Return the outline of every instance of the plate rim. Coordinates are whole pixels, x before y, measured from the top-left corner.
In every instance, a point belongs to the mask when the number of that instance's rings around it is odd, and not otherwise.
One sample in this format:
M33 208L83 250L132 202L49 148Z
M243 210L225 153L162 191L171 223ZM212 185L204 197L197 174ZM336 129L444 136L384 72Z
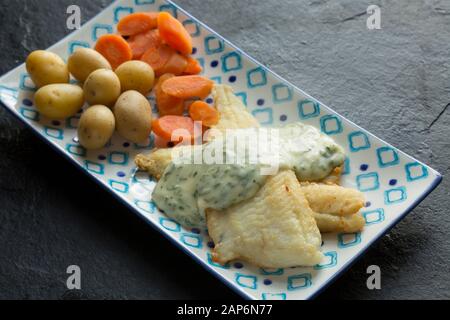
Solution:
M305 297L305 300L315 299L319 295L331 285L339 278L366 253L375 243L379 241L392 229L411 212L442 182L443 176L436 170L412 156L393 146L382 139L356 124L328 106L310 95L270 69L235 45L219 33L215 31L200 20L185 10L177 4L170 0L161 0L172 5L178 10L195 21L208 31L224 40L229 46L279 80L292 87L292 89L297 91L306 97L315 100L329 112L340 117L344 121L395 150L404 156L408 157L430 170L436 176L429 185L409 206L396 216L396 217L391 223L381 230L380 234L367 242L363 248L342 266L341 270L334 273L312 293ZM147 224L164 236L164 237L199 264L211 274L236 293L246 300L260 300L254 296L251 295L230 281L230 280L210 266L203 260L167 234L149 219L148 219L126 200L122 198L110 188L93 175L88 173L75 159L54 144L42 134L34 126L23 119L15 109L8 107L0 97L0 104L12 115L27 127L39 138L65 158L79 170L104 189L125 206L132 211ZM84 23L80 29L68 34L45 50L50 50L54 47L62 43L69 37L81 32L83 28L91 23L106 10L107 10L123 0L114 0L107 6L90 19ZM11 74L24 65L26 63L22 63L0 76L0 84Z

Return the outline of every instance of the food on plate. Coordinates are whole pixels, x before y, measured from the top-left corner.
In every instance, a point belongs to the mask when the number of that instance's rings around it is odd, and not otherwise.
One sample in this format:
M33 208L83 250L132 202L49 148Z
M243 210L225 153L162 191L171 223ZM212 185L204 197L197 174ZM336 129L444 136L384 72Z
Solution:
M83 83L91 73L99 69L107 69L111 70L112 68L110 64L101 54L94 50L89 48L79 48L68 58L68 67L70 72L74 78Z
M69 83L70 77L69 70L65 62L57 55L48 51L38 50L33 52L27 57L26 62L26 69L37 88L40 88L46 85L51 84L58 84Z
M128 42L132 51L133 59L141 59L142 55L147 51L152 48L156 48L162 45L162 40L159 35L159 30L153 29L146 32L140 33L133 36L128 39Z
M321 232L357 232L363 229L365 221L359 212L365 203L364 196L359 191L338 186L346 155L343 149L331 138L314 127L298 122L275 128L263 128L229 86L217 85L210 79L198 75L203 71L199 61L192 57L192 39L183 24L166 12L133 13L121 19L118 25L118 34L104 35L98 39L94 50L83 48L74 52L66 65L57 55L43 51L35 51L27 58L27 70L39 88L35 97L36 106L43 115L55 119L66 118L80 111L85 101L92 106L81 115L78 130L79 144L88 149L100 149L107 145L115 130L127 141L143 144L154 133L156 149L147 155L138 155L135 160L139 169L146 171L158 181L151 197L157 207L169 217L186 227L206 228L215 244L212 256L214 261L223 264L236 259L248 261L265 268L279 268L299 266L312 266L322 261ZM151 104L145 95L150 94L153 88L159 115L153 120ZM79 81L84 83L83 87L67 84L71 74ZM202 100L212 94L214 107ZM262 135L270 140L261 141L251 140ZM160 77L155 87L155 77Z
M150 65L153 69L156 75L160 76L164 74L164 68L171 58L176 54L177 54L175 50L167 45L163 43L162 45L148 49L141 58L141 60Z
M166 12L142 12L128 15L124 17L119 21L118 28L118 34L109 34L101 36L96 44L95 49L103 55L110 63L114 70L124 63L133 59L142 61L150 65L157 77L170 73L177 76L186 75L196 75L202 72L202 68L197 60L189 56L192 52L192 41L191 37L183 25L175 18Z
M157 28L158 24L157 18L159 16L155 13L147 12L149 13L141 12L133 13L126 16L121 19L117 25L117 29L120 35L125 36L130 36L138 34L153 29Z
M271 176L262 176L257 165L218 165L194 164L178 160L191 157L199 147L202 153L214 148L214 144L222 141L219 136L203 145L185 146L153 150L149 155L138 155L135 160L138 167L158 180L152 199L165 214L186 226L206 227L215 244L213 259L221 264L236 259L251 261L259 266L276 268L302 265L309 266L318 263L322 256L320 252L320 232L360 232L366 223L359 212L364 203L363 195L355 190L341 187L332 182L338 182L345 156L343 150L331 139L310 126L294 123L279 129L282 145L307 145L306 150L281 148L281 159L278 174ZM219 121L213 128L222 132L228 129L258 130L259 124L228 86L216 85L212 90L216 108L220 115Z
M141 61L133 60L124 63L117 68L115 72L119 79L121 84L121 88L122 92L131 90L135 90L139 92L144 95L148 94L152 89L154 85L155 79L155 75L153 69L147 64Z
M191 161L187 163L171 163L166 169L153 194L153 199L159 208L176 220L193 227L203 227L206 208L220 210L248 199L255 195L267 177L261 173L261 165L219 164L195 164ZM330 138L312 127L297 123L279 129L281 151L280 151L279 168L283 170L293 170L301 181L309 180L318 181L324 178L344 162L345 156L341 148ZM221 145L224 159L228 156L229 149L225 141L218 138L203 147L201 152L207 154L218 150L216 143ZM163 130L158 126L153 126L155 134L168 139L176 129L184 126L172 121ZM221 107L221 97L215 97L218 105L218 110L224 110L229 107L229 103ZM246 150L244 156L249 153L250 145L245 145ZM179 121L189 118L177 117ZM225 93L222 89L214 92ZM181 192L173 192L175 188ZM289 145L290 149L282 148Z
M314 215L317 225L322 233L342 232L345 233L352 233L361 231L363 229L366 222L365 221L361 214L357 213L347 216L338 216L330 214L324 214L315 212Z
M346 216L340 216L333 213L326 213L326 211L331 212L339 212L341 209L333 210L325 210L321 213L314 210L314 217L321 233L338 232L356 232L362 230L365 224L365 220L359 213L359 211L363 197L361 193L353 189L345 188L336 185L330 187L339 188L339 195L346 199L347 206L352 208ZM160 180L166 169L172 161L172 149L156 149L148 155L138 155L135 160L136 163L139 168L146 171L157 180ZM325 205L322 203L323 197L320 193L330 193L329 185L321 183L316 185L316 194L310 194L311 189L306 188L306 184L302 183L301 188L311 208L320 208ZM186 148L185 146L180 148Z
M179 98L174 97L165 93L162 89L162 84L167 80L176 76L168 73L161 76L158 81L155 92L156 100L156 105L158 109L160 117L168 115L175 115L182 116L185 110L184 104L184 100Z
M152 152L148 155L140 154L136 156L135 161L138 168L149 173L150 176L155 178L156 180L160 180L166 169L172 161L172 154L173 150L168 148L160 148L162 149L157 149Z
M164 139L170 141L177 143L184 141L190 143L194 142L197 136L202 134L201 128L196 129L194 121L189 117L169 115L154 120L152 124L152 128L155 134Z
M199 98L203 99L210 95L214 85L213 81L207 78L201 76L195 75L189 76L182 76L171 78L165 81L162 85L162 90L166 93L172 96L182 99Z
M266 268L282 268L296 266L312 266L321 262L323 255L320 251L322 240L311 210L293 171L284 171L270 178L252 199L237 204L222 211L207 209L207 221L208 231L215 245L213 252L213 260L222 264L237 259L248 261L258 266Z
M240 202L252 198L265 182L268 176L261 175L260 165L220 164L194 164L195 151L189 153L187 163L174 161L169 164L153 192L152 199L159 209L163 210L169 217L188 227L194 227L201 228L206 226L205 209L213 209L222 210ZM213 151L215 147L211 144L203 148L197 145L193 148L199 148L201 153L205 154ZM221 152L226 156L226 147Z
M113 111L116 121L116 127L119 134L126 139L135 143L141 143L146 141L150 137L152 126L152 109L150 103L145 96L138 92L133 90L129 90L121 94L116 103L113 109Z
M119 77L111 70L105 69L99 69L90 74L86 80L84 84L84 95L87 103L91 105L95 105L99 104L109 106L107 107L112 107L120 95L121 93L121 85Z
M200 73L202 69L199 63L195 59L195 62L192 62L192 58L186 57L178 53L172 48L164 44L157 47L152 47L149 49L142 55L141 60L147 63L154 68L155 72L157 76L163 75L167 73L173 74L177 76L184 75L196 75Z
M344 163L343 165L334 169L327 177L320 181L324 184L339 185L340 184L341 176L342 173L344 169Z
M189 110L189 114L191 118L195 121L202 122L202 125L206 127L211 127L215 126L219 122L220 116L218 111L207 103L203 101L196 101L190 105Z
M328 185L313 183L302 183L302 189L311 206L311 209L317 213L328 214L339 216L348 216L359 212L360 209L364 207L365 201L363 194L355 189L350 189L335 185Z
M224 132L228 129L235 129L256 128L261 127L259 123L247 110L241 99L234 95L232 88L228 86L217 85L212 89L212 94L215 100L215 106L219 113L220 117L218 124L214 126L215 129Z
M104 147L112 137L115 129L115 118L110 108L102 105L96 105L87 109L82 115L79 122L78 133L79 143L87 149L99 149Z
M306 197L309 203L311 208L314 212L314 216L318 226L322 233L331 232L344 232L348 233L360 231L365 226L365 220L358 212L364 207L365 201L363 194L357 190L342 187L337 185L310 183L302 183L302 190Z
M64 119L74 115L80 111L84 104L83 89L76 85L68 84L51 84L40 88L35 94L34 100L37 108L41 114L51 119Z
M310 193L312 189L308 188L306 183L302 183L301 188L311 208L313 208L315 218L322 233L333 232L354 232L359 231L364 227L365 221L358 211L363 207L363 194L353 189L341 187L337 185L330 185L322 183L315 185L315 194ZM146 171L157 180L160 180L166 169L172 161L172 149L162 148L153 151L148 155L141 154L136 157L135 161L139 169ZM324 205L323 201L324 197L321 193L328 194L337 188L340 190L336 193L345 200L337 199L343 206L351 209L347 210L344 216L337 214L342 211L342 206L336 206L327 202ZM328 205L335 210L326 209ZM181 148L190 148L183 145ZM319 208L326 208L322 210Z
M203 69L198 60L191 57L188 57L187 60L187 65L183 73L187 75L197 75L201 73L202 73Z
M123 63L132 59L133 55L131 48L127 41L119 35L111 34L107 34L101 36L96 43L95 50L104 56L109 62L114 70Z
M162 176L153 193L153 199L157 206L165 212L170 217L189 227L203 227L206 209L222 210L254 196L265 182L268 175L262 171L267 164L263 162L255 164L245 162L245 158L249 155L253 146L249 144L244 144L241 155L236 146L230 147L229 142L226 138L217 138L203 146L199 146L205 160L212 153L223 152L222 159L228 159L232 156L239 157L235 164L222 163L217 164L204 161L200 164L194 163L193 152L189 154L193 159L179 163L172 162ZM327 176L336 167L341 165L345 158L343 151L333 140L321 133L313 127L304 125L300 123L293 123L278 130L280 136L277 165L280 170L293 170L300 181L319 181ZM271 150L256 150L259 159L266 159ZM237 131L237 141L243 141L247 136L247 131ZM154 126L155 134L165 137L157 130ZM169 128L174 131L176 127ZM269 160L267 167L271 164Z
M192 38L184 27L182 23L168 13L166 12L160 12L157 19L158 23L158 27L160 34L161 38L170 46L184 55L188 55L192 53L193 47L192 42Z
M172 54L172 55L164 66L161 70L160 73L164 74L166 73L170 73L178 76L183 74L185 71L188 65L188 61L186 57L176 52Z

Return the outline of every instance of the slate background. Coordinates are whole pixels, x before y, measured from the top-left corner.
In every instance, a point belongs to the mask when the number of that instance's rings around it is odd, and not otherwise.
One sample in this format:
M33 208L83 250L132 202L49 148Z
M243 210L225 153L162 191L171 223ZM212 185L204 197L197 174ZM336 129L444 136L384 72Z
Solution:
M180 5L241 48L276 72L358 124L446 175L449 171L450 40L450 1L438 0L362 1L346 0L339 1L315 0L298 1L256 0L244 1L176 0ZM0 107L0 298L6 299L235 299L235 294L139 219L42 142ZM376 245L343 276L321 295L318 299L417 299L450 298L449 241L450 218L449 180L445 179L440 187ZM110 0L3 0L0 12L0 75L20 64L31 50L47 48L68 33L65 27L65 10L69 4L79 4L85 22L109 4ZM66 291L66 267L74 263L82 268L82 292ZM370 31L366 28L366 9L370 3L382 7L382 30ZM366 290L366 268L373 264L380 265L382 272L382 291ZM180 272L178 265L184 265L184 271Z

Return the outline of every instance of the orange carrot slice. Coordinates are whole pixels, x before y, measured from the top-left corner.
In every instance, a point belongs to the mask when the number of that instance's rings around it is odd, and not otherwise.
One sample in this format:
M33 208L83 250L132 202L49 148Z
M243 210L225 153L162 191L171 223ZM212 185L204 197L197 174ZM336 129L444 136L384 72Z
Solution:
M194 128L195 127L194 122L191 118L187 117L179 116L168 115L155 120L152 123L152 129L154 133L163 139L168 140L175 142L186 141L194 141L195 137L194 138L195 133ZM175 139L175 135L177 135L179 139Z
M170 59L168 61L161 71L162 74L166 73L170 73L175 75L177 76L182 75L184 70L186 69L188 62L186 57L178 53L174 53Z
M140 33L131 37L128 41L133 54L133 60L137 60L141 58L145 52L152 48L157 48L163 43L159 35L159 31L157 29L153 29L146 32Z
M195 59L191 57L188 57L187 60L187 64L186 68L183 73L187 75L196 75L200 74L203 70L199 62Z
M192 53L193 48L192 41L191 37L180 21L179 21L166 12L160 12L157 19L158 23L158 28L160 32L161 38L170 46L184 55L188 55Z
M189 109L189 114L191 118L195 121L201 122L204 127L211 127L215 125L219 122L219 112L214 108L205 102L203 101L197 101L192 103Z
M163 68L171 58L175 54L176 54L175 50L170 47L166 45L162 45L156 48L152 48L145 52L141 59L143 61L149 64L154 70L156 75L158 76L162 75Z
M164 139L159 136L155 134L154 135L154 144L155 148L161 149L174 147L177 143L175 143L169 140Z
M138 13L134 13L126 16L120 20L117 26L118 31L120 35L125 36L130 36L138 34L144 32L148 31L148 30L157 28L157 13L144 13L140 12Z
M155 91L156 99L156 104L159 111L159 116L174 115L179 115L179 116L183 115L185 109L184 106L184 100L169 95L165 93L162 89L162 84L167 80L176 76L172 74L165 74L159 78Z
M131 49L129 45L121 36L113 34L107 34L100 37L96 43L95 50L104 56L110 63L113 69L115 69L123 63L132 59L132 53Z
M213 81L201 76L195 75L189 76L182 76L169 79L162 84L162 88L164 92L168 94L181 99L198 98L204 99L211 93L214 83Z

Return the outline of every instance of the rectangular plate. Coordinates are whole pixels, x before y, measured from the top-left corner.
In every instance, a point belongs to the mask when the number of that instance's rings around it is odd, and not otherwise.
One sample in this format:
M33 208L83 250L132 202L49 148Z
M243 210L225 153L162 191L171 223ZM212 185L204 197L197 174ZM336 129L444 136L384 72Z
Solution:
M311 268L298 268L271 270L264 270L243 262L220 266L211 261L209 238L205 230L188 230L158 212L150 198L155 184L146 173L136 171L133 160L136 155L152 149L153 139L142 145L128 144L118 136L114 136L108 147L100 151L87 151L77 144L76 131L79 115L58 123L41 117L33 106L34 88L23 64L0 78L0 100L9 111L57 150L63 154L155 228L212 273L245 298L254 299L308 299L314 297L352 264L371 244L382 236L429 194L441 182L441 176L438 172L400 151L344 118L263 66L176 5L162 0L120 0L113 3L87 24L49 49L66 59L78 47L92 47L101 34L115 32L117 22L123 16L136 11L168 11L182 21L192 36L196 50L195 56L204 67L204 74L217 82L231 85L257 119L264 125L276 125L299 121L315 126L332 137L345 148L348 156L343 177L343 184L363 191L368 202L362 213L368 223L363 233L347 234L328 234L323 236L323 251L326 257L322 264ZM154 106L154 97L148 98Z

